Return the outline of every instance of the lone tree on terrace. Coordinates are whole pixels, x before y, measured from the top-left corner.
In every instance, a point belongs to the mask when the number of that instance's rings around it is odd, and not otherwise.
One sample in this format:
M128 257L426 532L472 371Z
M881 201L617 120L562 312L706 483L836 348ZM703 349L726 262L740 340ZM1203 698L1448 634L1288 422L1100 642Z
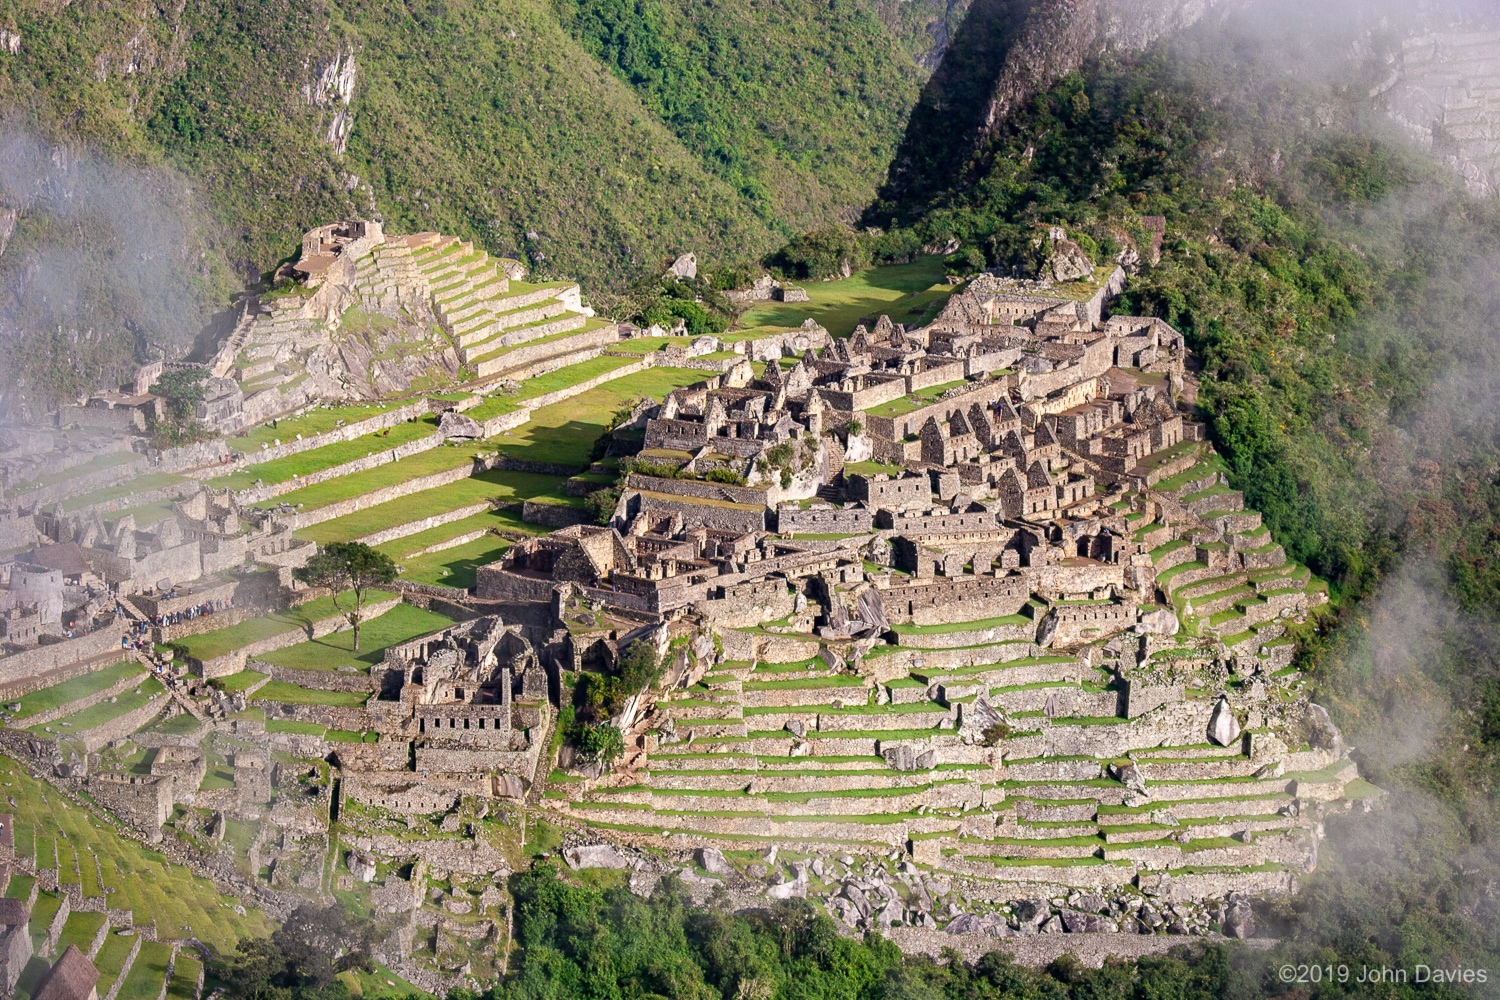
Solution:
M294 571L295 578L311 586L331 588L335 606L350 623L353 633L353 651L358 652L365 590L391 583L396 577L396 567L390 557L363 543L329 543L302 567ZM347 610L339 601L340 595L347 591L353 592L353 606Z

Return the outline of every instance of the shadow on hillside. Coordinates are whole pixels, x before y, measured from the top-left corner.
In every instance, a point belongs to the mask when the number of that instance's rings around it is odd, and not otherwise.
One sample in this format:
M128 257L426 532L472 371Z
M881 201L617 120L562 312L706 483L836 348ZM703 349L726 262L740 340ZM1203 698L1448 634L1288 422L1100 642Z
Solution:
M1013 44L1038 0L974 0L936 72L929 80L911 114L905 135L892 161L887 180L866 215L866 224L885 225L923 206L933 196L951 188L962 175L976 147L977 130L983 125L993 88Z

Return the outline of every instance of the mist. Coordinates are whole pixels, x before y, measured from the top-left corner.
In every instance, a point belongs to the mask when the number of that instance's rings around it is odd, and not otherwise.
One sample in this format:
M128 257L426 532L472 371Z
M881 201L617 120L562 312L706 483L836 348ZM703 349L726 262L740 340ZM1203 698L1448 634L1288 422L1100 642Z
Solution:
M0 409L11 411L23 404L33 413L49 401L68 399L102 387L114 388L143 359L184 354L224 291L223 268L204 233L203 212L185 180L169 170L126 165L74 146L45 142L27 131L11 128L0 133L0 279Z

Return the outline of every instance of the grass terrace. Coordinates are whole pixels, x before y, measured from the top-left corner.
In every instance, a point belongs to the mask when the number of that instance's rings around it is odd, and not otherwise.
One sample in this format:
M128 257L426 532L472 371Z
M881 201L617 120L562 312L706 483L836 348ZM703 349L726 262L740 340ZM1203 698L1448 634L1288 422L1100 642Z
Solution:
M397 405L390 403L372 403L314 409L303 415L287 419L279 419L275 428L266 423L226 442L232 448L250 455L259 450L262 443L271 446L277 438L283 442L295 440L299 433L307 437L332 431L338 427L341 420L345 423L353 423L387 411Z
M563 477L533 473L489 470L463 480L413 494L301 529L296 536L324 544L334 541L347 541L365 537L373 533L490 500L515 501L545 496L571 503L582 503L579 498L566 498L561 495ZM406 545L406 539L399 539L393 544ZM533 532L540 530L532 526L526 530Z
M336 671L347 666L367 675L372 665L381 661L386 648L449 626L453 621L446 616L404 603L361 625L361 651L353 652L353 632L347 629L316 639L264 654L260 659L272 664L293 669L319 671Z
M912 263L868 268L839 281L805 283L809 301L796 303L765 302L753 306L741 315L740 324L745 327L773 326L783 328L799 327L804 319L812 318L835 336L848 336L859 323L872 323L883 313L893 320L911 326L930 322L955 288L946 284L947 267L940 257L925 256Z
M267 462L251 465L226 476L207 481L206 485L215 488L246 489L259 480L266 484L276 484L334 467L430 436L437 431L437 418L427 417L411 422L401 423L390 428L348 441L334 443Z
M925 626L907 624L891 626L893 630L899 634L922 635L945 634L1027 624L1033 623L1033 619L1024 615L1017 614L967 622Z
M96 490L86 494L63 501L63 510L70 513L91 506L139 494L162 489L187 481L186 477L165 473L152 473L136 477L121 484Z
M108 668L78 677L63 683L27 694L18 699L21 708L12 714L12 721L18 721L44 711L55 709L106 689L120 681L132 676L143 676L148 672L136 661L123 661Z
M361 472L315 484L280 496L274 502L291 504L307 510L314 510L387 487L397 485L417 478L471 465L476 455L487 450L483 444L469 443L461 445L445 445Z
M33 480L14 485L7 492L13 496L60 483L82 476L114 468L143 458L138 453L126 450L106 453L98 455L86 462L43 475Z
M119 696L113 700L108 699L51 723L29 727L29 731L42 735L57 735L80 734L104 724L144 705L165 689L154 677L146 677L138 687Z
M255 642L292 631L305 629L315 622L330 618L340 613L332 596L327 596L287 610L248 620L226 628L187 637L174 643L174 647L199 660L210 660ZM374 590L366 593L366 604L392 599L399 596L390 592ZM340 603L346 607L352 605L352 593L339 596Z

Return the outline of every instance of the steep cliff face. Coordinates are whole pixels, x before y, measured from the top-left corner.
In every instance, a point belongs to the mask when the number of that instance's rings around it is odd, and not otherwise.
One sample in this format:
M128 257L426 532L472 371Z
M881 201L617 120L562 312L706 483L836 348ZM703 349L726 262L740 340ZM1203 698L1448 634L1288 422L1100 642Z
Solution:
M1006 53L984 114L983 132L991 132L1011 110L1089 60L1114 51L1141 51L1164 35L1188 27L1200 19L1213 4L1215 0L1041 0L1033 5L1017 38Z
M1196 23L1221 0L973 0L912 113L907 135L891 167L888 181L871 216L883 223L961 182L974 154L1014 110L1064 76L1106 53L1142 50L1160 38Z

